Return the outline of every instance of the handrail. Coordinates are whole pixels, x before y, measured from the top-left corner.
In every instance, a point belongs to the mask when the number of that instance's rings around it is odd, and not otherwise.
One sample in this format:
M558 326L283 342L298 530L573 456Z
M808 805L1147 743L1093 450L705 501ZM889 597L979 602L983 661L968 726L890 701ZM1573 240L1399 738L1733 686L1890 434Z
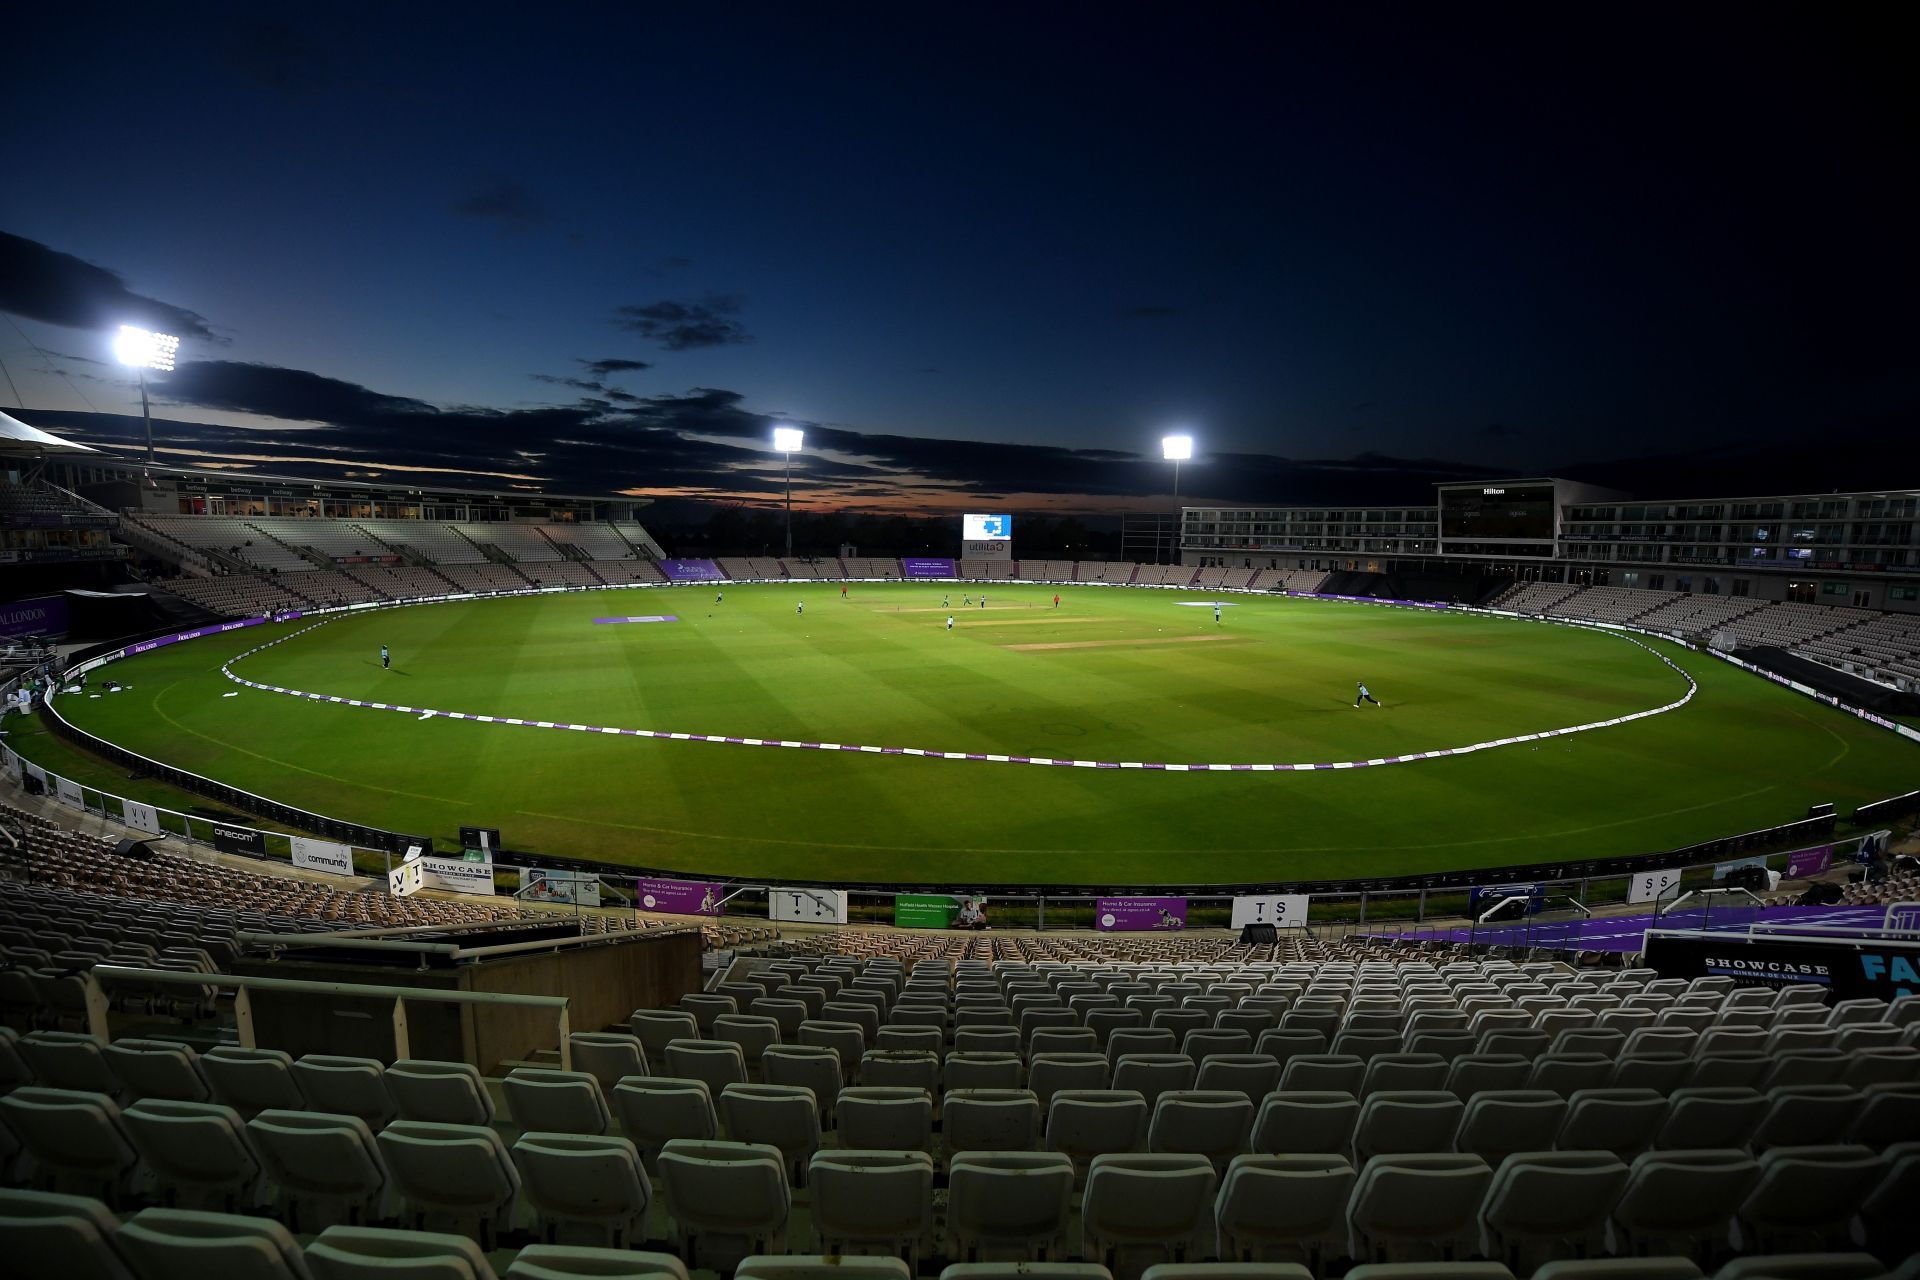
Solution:
M439 990L383 985L361 984L249 975L163 970L104 964L94 966L86 975L85 997L89 1034L102 1044L111 1043L107 999L102 980L235 989L236 1029L241 1047L256 1048L249 991L274 990L391 1001L396 1058L410 1057L405 1005L409 1001L478 1005L520 1005L554 1010L557 1016L559 1069L571 1070L569 997L457 990Z

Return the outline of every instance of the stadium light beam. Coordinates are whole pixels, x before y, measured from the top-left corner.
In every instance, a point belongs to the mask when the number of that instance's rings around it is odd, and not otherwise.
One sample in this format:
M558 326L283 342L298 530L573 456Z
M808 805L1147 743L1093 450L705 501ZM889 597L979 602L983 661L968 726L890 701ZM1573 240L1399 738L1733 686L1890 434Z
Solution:
M788 426L774 426L773 431L773 444L775 449L782 452L786 457L784 486L785 524L785 554L790 559L793 554L791 507L791 458L793 453L801 450L804 443L804 432L799 428Z
M115 355L119 362L137 371L147 443L147 461L150 467L155 461L155 453L150 406L144 375L149 370L164 373L173 372L180 339L176 336L164 334L123 323L114 342Z
M1173 462L1173 494L1176 504L1176 529L1172 536L1174 545L1170 548L1170 560L1177 558L1179 541L1178 521L1182 518L1178 503L1179 491L1179 474L1181 462L1193 458L1193 437L1188 434L1173 434L1163 437L1161 442L1163 459Z

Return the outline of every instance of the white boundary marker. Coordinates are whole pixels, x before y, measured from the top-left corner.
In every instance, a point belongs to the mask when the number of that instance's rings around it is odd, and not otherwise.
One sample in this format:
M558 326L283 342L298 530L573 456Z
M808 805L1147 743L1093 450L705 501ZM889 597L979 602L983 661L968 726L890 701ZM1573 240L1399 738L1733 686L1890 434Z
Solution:
M1604 720L1460 746L1382 758L1326 762L1170 763L1144 762L1114 762L968 752L950 752L917 748L777 740L608 726L594 726L498 717L460 711L407 707L286 688L249 680L233 671L232 667L249 657L314 631L336 619L331 616L229 658L220 665L223 676L250 689L297 698L376 710L405 712L423 719L436 717L647 738L693 741L728 745L859 752L997 763L1103 769L1131 769L1182 772L1308 772L1412 763L1614 727L1677 710L1690 702L1699 688L1692 675L1659 651L1632 636L1611 630L1603 632L1643 649L1687 681L1687 690L1681 697L1662 706Z

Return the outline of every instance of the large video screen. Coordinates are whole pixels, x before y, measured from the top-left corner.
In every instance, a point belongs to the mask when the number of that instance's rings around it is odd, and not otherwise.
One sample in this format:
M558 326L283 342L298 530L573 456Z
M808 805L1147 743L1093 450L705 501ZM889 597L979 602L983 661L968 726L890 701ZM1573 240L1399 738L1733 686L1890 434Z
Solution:
M1439 490L1441 537L1464 540L1550 539L1554 537L1554 488L1548 484L1522 487L1492 486Z
M1006 540L1011 539L1011 516L1007 514L965 514L963 518L963 538L968 541L983 541Z

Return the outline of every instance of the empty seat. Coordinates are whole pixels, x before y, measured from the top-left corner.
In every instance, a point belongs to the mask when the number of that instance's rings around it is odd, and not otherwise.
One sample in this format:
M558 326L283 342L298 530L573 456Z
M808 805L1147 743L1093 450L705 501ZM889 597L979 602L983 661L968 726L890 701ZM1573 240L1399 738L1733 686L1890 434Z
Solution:
M1453 1145L1454 1151L1479 1155L1497 1169L1507 1156L1521 1152L1551 1151L1567 1109L1567 1102L1551 1090L1499 1090L1478 1092L1467 1099Z
M214 1101L232 1107L245 1119L265 1109L301 1109L307 1104L292 1074L292 1056L283 1051L222 1045L211 1048L199 1057L199 1064L211 1087Z
M1499 1163L1480 1212L1484 1230L1483 1250L1523 1274L1536 1253L1556 1245L1572 1244L1582 1254L1603 1252L1609 1212L1630 1174L1627 1165L1610 1152L1560 1152L1540 1149L1508 1153Z
M774 1147L781 1153L790 1184L803 1184L808 1162L821 1143L821 1131L816 1101L811 1091L798 1086L734 1084L724 1088L719 1103L721 1119L731 1141Z
M1743 1151L1731 1150L1649 1151L1632 1158L1629 1176L1612 1211L1615 1251L1635 1253L1668 1252L1700 1256L1716 1253L1725 1243L1733 1216L1759 1177L1759 1165Z
M676 1039L699 1039L700 1029L693 1015L682 1010L662 1010L638 1009L630 1015L629 1026L641 1042L643 1050L650 1063L663 1063L667 1044Z
M1044 1112L1054 1092L1061 1089L1103 1089L1109 1086L1109 1069L1107 1059L1100 1053L1065 1052L1035 1054L1029 1057L1027 1087L1034 1092Z
M206 1103L213 1093L198 1064L198 1055L186 1046L170 1042L129 1038L108 1044L101 1050L106 1063L118 1081L124 1096L130 1099L153 1098Z
M1144 1148L1150 1111L1143 1096L1135 1091L1105 1090L1063 1090L1055 1093L1046 1119L1046 1148L1068 1155L1080 1176L1096 1155L1134 1152Z
M1117 1277L1134 1277L1151 1264L1201 1258L1212 1250L1212 1211L1218 1179L1211 1161L1201 1155L1098 1155L1088 1169L1082 1214L1083 1256L1108 1266Z
M1329 1244L1337 1251L1345 1249L1345 1212L1355 1178L1353 1167L1340 1155L1244 1155L1236 1156L1228 1166L1216 1200L1217 1252L1222 1261L1246 1263L1303 1263L1317 1274Z
M1848 1223L1886 1172L1885 1161L1863 1145L1776 1147L1760 1155L1760 1177L1738 1209L1736 1219L1744 1251L1770 1253L1845 1247Z
M944 1125L949 1149L954 1152L991 1151L1026 1151L1035 1148L1040 1133L1041 1109L1037 1096L1030 1090L966 1090L948 1093L944 1106Z
M820 1046L783 1044L765 1049L761 1063L762 1078L766 1084L806 1088L811 1091L823 1126L829 1121L843 1083L842 1069L837 1051Z
M716 1095L729 1084L748 1083L749 1077L745 1055L740 1045L734 1042L673 1040L665 1047L663 1058L667 1074L675 1078L697 1080L706 1084L710 1092Z
M1496 1055L1468 1054L1452 1059L1443 1087L1465 1101L1478 1091L1525 1089L1535 1064L1520 1055Z
M527 1201L535 1213L539 1231L547 1242L621 1248L647 1238L646 1218L651 1201L651 1184L634 1142L615 1136L531 1132L522 1134L511 1151Z
M956 1152L950 1165L947 1222L950 1256L959 1261L1003 1260L1020 1262L1057 1260L1066 1250L1066 1227L1074 1180L1073 1162L1062 1152Z
M1452 1154L1390 1154L1373 1157L1361 1168L1349 1201L1350 1254L1364 1261L1385 1261L1390 1254L1416 1251L1448 1258L1477 1245L1477 1211L1492 1180L1492 1171L1479 1156Z
M946 1088L951 1090L968 1089L1017 1089L1026 1087L1026 1068L1019 1056L1010 1052L964 1052L948 1054L942 1064ZM1101 1063L1103 1073L1105 1064L1102 1058Z
M99 1094L118 1099L122 1096L123 1083L109 1065L102 1044L92 1036L81 1032L53 1030L35 1030L19 1037L16 1046L19 1055L31 1071L36 1082L42 1087Z
M667 1143L658 1159L663 1197L675 1228L679 1254L694 1268L731 1269L738 1260L755 1253L784 1252L790 1197L782 1154L774 1147L746 1143L702 1142L676 1139Z
M1860 1092L1837 1084L1776 1087L1768 1092L1766 1112L1754 1128L1750 1141L1755 1151L1774 1146L1808 1146L1836 1140L1847 1133L1865 1098Z
M409 1280L492 1280L493 1270L474 1241L463 1236L429 1232L346 1226L329 1227L306 1249L305 1260L316 1280L382 1280L403 1275Z
M836 1118L841 1145L872 1151L918 1151L930 1149L933 1139L933 1096L924 1089L885 1085L857 1085L841 1092Z
M494 1108L478 1069L469 1063L432 1060L402 1059L389 1066L381 1077L401 1120L454 1125L488 1125L495 1119Z
M931 1237L934 1167L931 1155L921 1151L836 1150L815 1153L809 1165L813 1221L820 1249L837 1254L877 1252L906 1259L910 1269L917 1271L923 1241Z
M394 1103L383 1082L384 1067L377 1059L343 1056L309 1054L295 1060L292 1070L298 1088L305 1098L309 1109L317 1112L358 1116L369 1126L378 1128L395 1114Z
M380 1207L391 1178L368 1124L360 1116L268 1109L246 1123L249 1138L270 1184L276 1189L276 1211L294 1231L310 1232L337 1223L356 1225L381 1217Z
M924 1089L932 1096L937 1096L940 1090L940 1058L933 1053L912 1050L890 1051L873 1050L864 1054L859 1068L862 1083L875 1086L912 1087Z
M636 1144L649 1171L655 1168L659 1151L672 1139L707 1141L719 1136L718 1117L706 1082L665 1076L629 1077L616 1085L612 1100L624 1135Z
M1210 1054L1200 1065L1195 1088L1204 1091L1233 1091L1241 1093L1256 1104L1268 1093L1278 1088L1281 1068L1277 1060L1268 1055L1252 1053Z
M1139 1091L1151 1106L1163 1091L1192 1089L1197 1077L1197 1064L1183 1055L1164 1053L1130 1053L1122 1056L1116 1061L1111 1088Z
M1254 1104L1244 1093L1193 1090L1163 1092L1155 1102L1148 1137L1148 1151L1157 1154L1192 1154L1204 1156L1219 1173L1233 1157L1248 1151L1254 1117Z
M113 1099L103 1094L26 1085L0 1097L0 1118L36 1163L41 1189L94 1195L112 1205L138 1157Z
M519 1177L506 1146L495 1129L482 1125L459 1125L401 1119L392 1122L379 1133L377 1143L404 1202L406 1223L416 1229L451 1231L478 1239L484 1248L490 1248L498 1233L510 1229L514 1204L520 1188Z
M1464 1112L1464 1105L1456 1096L1443 1090L1380 1092L1362 1101L1353 1142L1355 1158L1362 1162L1380 1154L1449 1151Z
M261 1170L237 1111L218 1104L146 1097L126 1108L121 1117L134 1146L156 1178L162 1198L170 1205L230 1212L249 1208Z
M1338 1091L1358 1095L1364 1075L1365 1062L1351 1055L1325 1054L1297 1054L1288 1059L1283 1068L1280 1089L1288 1091Z
M1603 1089L1577 1089L1569 1099L1567 1113L1555 1145L1562 1150L1606 1150L1627 1159L1650 1147L1668 1113L1668 1100L1651 1089Z
M1732 1259L1715 1273L1714 1280L1877 1280L1890 1274L1884 1264L1871 1254L1857 1253L1819 1253L1773 1254Z
M630 1034L595 1032L575 1032L568 1037L572 1069L592 1075L604 1091L612 1089L625 1076L648 1074L648 1063L643 1044L639 1037Z
M269 1220L245 1216L151 1207L135 1215L116 1232L112 1242L142 1280L188 1280L214 1275L223 1280L305 1280L310 1274L298 1246L285 1226Z
M1252 1152L1263 1154L1347 1154L1351 1150L1361 1108L1353 1094L1333 1091L1282 1091L1269 1094L1260 1104L1250 1141Z
M1393 1052L1375 1054L1367 1063L1359 1092L1362 1098L1381 1091L1437 1090L1445 1088L1449 1074L1449 1061L1436 1054L1428 1053Z
M734 1272L735 1280L912 1280L912 1271L904 1261L893 1257L822 1255L764 1255L744 1258Z
M132 1280L129 1273L109 1242L119 1223L103 1203L91 1198L13 1188L0 1188L0 1240L4 1241L10 1267L22 1276L57 1276L64 1280Z
M1549 1089L1569 1098L1582 1089L1607 1087L1612 1074L1614 1060L1610 1057L1595 1053L1555 1054L1550 1053L1535 1060L1527 1084L1528 1088Z
M749 1080L759 1079L760 1062L765 1049L783 1042L779 1023L773 1018L750 1015L726 1014L714 1019L709 1033L715 1041L738 1046Z
M597 1078L585 1071L562 1071L520 1067L509 1072L502 1085L514 1122L523 1130L560 1133L601 1134L607 1132L611 1118Z
M1765 1096L1750 1088L1706 1088L1690 1087L1673 1091L1670 1109L1654 1139L1653 1147L1670 1150L1724 1148L1739 1148L1747 1146L1754 1130L1768 1110L1769 1102Z

